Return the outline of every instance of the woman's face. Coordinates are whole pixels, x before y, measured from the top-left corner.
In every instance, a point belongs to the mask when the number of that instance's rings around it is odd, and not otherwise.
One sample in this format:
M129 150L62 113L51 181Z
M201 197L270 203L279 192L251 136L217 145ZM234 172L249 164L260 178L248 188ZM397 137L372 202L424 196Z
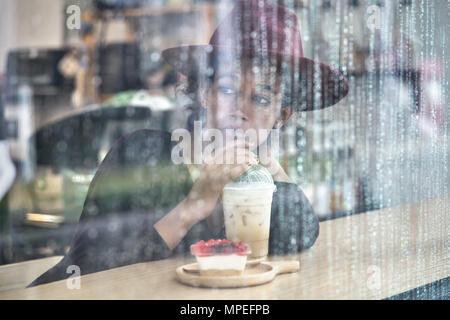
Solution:
M219 63L213 83L202 94L203 105L207 110L207 120L206 127L219 129L223 131L227 129L242 129L246 131L253 128L258 136L257 141L250 141L258 145L265 141L271 129L280 127L288 119L292 112L292 108L281 108L281 92L278 78L275 72L271 72L260 68L256 68L249 62L245 62L239 65L234 62L228 63Z

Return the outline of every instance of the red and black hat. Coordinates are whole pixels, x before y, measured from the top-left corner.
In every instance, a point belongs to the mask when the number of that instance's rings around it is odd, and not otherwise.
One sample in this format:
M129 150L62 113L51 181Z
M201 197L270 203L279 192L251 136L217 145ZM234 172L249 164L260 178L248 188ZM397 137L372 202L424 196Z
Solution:
M335 104L347 95L349 88L347 79L338 71L326 64L303 57L301 37L297 17L294 12L284 7L265 0L238 0L235 6L214 31L209 44L181 46L167 49L162 52L163 58L179 72L187 76L206 73L212 57L225 56L240 58L244 57L272 62L277 64L282 63L288 66L291 88L290 92L293 103L299 111L307 111L325 108Z

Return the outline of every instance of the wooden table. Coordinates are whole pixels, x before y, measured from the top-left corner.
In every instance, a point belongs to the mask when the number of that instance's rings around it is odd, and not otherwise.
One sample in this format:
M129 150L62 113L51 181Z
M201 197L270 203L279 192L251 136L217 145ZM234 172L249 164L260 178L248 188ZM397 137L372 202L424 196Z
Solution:
M29 260L29 261L22 262L4 265L0 265L0 291L4 291L21 288L24 288L35 279L40 275L58 263L64 256L53 256L46 258Z
M153 262L136 264L82 276L80 289L68 289L65 280L25 289L0 292L0 299L378 299L388 297L449 276L449 237L450 197L394 207L341 218L320 223L320 235L312 249L297 255L269 258L274 260L287 259L296 259L300 261L300 273L280 275L271 283L253 287L233 289L214 289L190 287L179 283L174 276L176 267L193 261L189 256Z

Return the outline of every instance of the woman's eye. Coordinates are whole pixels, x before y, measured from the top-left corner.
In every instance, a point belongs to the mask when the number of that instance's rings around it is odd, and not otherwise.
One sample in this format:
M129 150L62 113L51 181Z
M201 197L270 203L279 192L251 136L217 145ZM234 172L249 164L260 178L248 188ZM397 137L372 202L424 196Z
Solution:
M235 95L236 93L236 92L233 88L225 86L219 86L218 89L220 92L226 95Z
M254 103L255 103L260 106L264 106L265 107L270 105L271 104L271 100L268 98L264 96L260 95L254 95L252 99Z

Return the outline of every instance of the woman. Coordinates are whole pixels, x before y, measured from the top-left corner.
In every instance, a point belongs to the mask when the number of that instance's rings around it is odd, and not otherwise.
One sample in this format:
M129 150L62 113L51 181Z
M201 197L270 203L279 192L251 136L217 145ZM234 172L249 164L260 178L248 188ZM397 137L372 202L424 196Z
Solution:
M226 183L245 172L250 164L255 162L261 146L268 143L270 129L282 127L296 110L310 110L327 107L337 102L347 94L348 86L342 75L323 64L304 58L302 54L300 35L295 14L283 7L264 1L240 1L214 32L209 45L177 47L165 50L162 57L180 73L185 76L196 103L194 119L200 120L204 129L216 129L220 132L235 129L253 130L264 133L255 139L238 139L214 150L210 155L215 161L231 150L242 157L245 161L222 164L218 161L195 163L195 140L191 145L192 154L183 148L183 164L173 164L173 151L179 141L173 141L170 133L151 130L141 130L121 138L109 151L91 183L72 246L61 262L35 280L30 286L66 278L71 275L65 272L70 265L78 266L82 275L134 263L163 259L173 255L187 253L191 244L201 240L226 237L220 218L223 214L220 202L220 194ZM272 202L269 248L269 254L286 254L299 252L312 246L319 233L318 221L309 202L299 187L293 183L273 156L268 155L263 163L272 173L277 189Z

